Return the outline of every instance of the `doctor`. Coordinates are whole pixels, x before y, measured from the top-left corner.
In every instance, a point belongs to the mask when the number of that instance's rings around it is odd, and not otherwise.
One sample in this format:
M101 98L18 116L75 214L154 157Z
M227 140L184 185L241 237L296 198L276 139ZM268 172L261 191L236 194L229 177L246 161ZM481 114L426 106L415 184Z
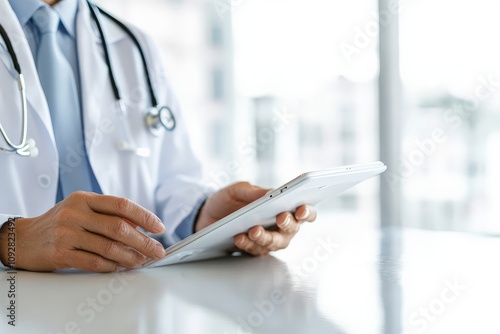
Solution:
M138 48L128 34L104 15L98 15L106 38L101 35L91 9L85 0L0 0L0 22L10 39L26 82L27 104L27 133L31 144L29 157L0 150L0 225L0 261L5 265L27 270L48 271L64 268L78 268L90 271L105 272L138 267L148 258L164 257L164 246L172 244L205 227L265 194L267 190L245 183L237 183L213 193L201 184L201 166L193 154L180 108L165 77L158 51L150 39L135 28L131 28L142 48L158 103L169 107L175 118L175 128L171 131L161 131L158 136L151 135L144 125L144 117L151 106L146 76ZM314 207L301 206L294 213L286 212L277 216L275 229L269 230L257 226L235 237L235 247L256 256L286 247L304 221L314 221L316 214ZM16 79L18 75L4 40L0 39L0 123L9 138L19 138L23 126L22 111ZM123 100L123 110L118 107L105 58L105 44L112 62L112 69ZM7 148L6 139L0 136L0 147Z

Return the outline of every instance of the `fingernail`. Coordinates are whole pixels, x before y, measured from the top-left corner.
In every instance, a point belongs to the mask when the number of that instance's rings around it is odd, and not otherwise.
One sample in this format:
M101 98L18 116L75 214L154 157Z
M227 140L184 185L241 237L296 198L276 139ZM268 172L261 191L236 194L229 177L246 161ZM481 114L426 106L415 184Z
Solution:
M288 214L286 218L282 224L283 227L285 227L291 222L291 218L290 215L289 216Z
M260 229L254 234L254 238L257 238L261 236L262 234L262 230Z
M307 208L304 210L303 216L302 214L301 219L305 219L310 215L310 211L309 208L305 207Z
M163 223L158 219L154 226L154 232L157 233L163 233L165 231L165 227Z
M236 237L235 240L235 245L238 247L240 247L242 244L243 243L242 238L238 237Z
M146 261L147 263L148 258L145 256L141 254L141 255L137 260L136 262L138 266L143 266L141 265L145 263Z
M164 247L159 243L157 243L155 249L155 254L158 259L162 258L164 257L166 253Z

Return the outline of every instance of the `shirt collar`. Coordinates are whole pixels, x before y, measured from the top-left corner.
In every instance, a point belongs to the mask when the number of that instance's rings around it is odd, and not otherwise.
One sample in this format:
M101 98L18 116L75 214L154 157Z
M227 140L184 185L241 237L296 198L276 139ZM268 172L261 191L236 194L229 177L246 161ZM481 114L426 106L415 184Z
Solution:
M22 27L24 27L38 9L44 5L40 0L9 0L10 4L18 19Z
M68 33L74 39L76 35L76 18L78 10L78 0L61 0L52 8L57 12L64 27ZM20 24L24 27L38 9L46 4L40 0L9 0L11 6L19 20Z
M76 38L76 20L78 9L78 0L62 0L57 3L53 8L58 14L60 18L63 25L68 33L72 38Z

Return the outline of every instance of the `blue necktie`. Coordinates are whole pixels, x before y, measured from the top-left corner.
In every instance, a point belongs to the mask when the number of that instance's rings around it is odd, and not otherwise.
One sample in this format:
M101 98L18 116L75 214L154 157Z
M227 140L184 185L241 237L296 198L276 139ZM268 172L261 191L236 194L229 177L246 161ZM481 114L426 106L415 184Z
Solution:
M85 150L82 123L75 79L71 66L59 47L56 36L60 20L56 12L47 6L43 6L38 9L33 16L34 25L39 29L40 38L36 61L39 78L47 100L51 115L55 138L59 154L59 180L58 201L78 190L92 191L89 167Z

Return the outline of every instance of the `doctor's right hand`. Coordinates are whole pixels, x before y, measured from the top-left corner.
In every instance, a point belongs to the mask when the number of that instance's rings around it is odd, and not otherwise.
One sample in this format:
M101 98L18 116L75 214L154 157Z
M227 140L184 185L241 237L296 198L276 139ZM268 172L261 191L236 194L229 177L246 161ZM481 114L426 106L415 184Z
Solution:
M163 223L154 214L129 200L122 198L83 192L75 192L59 203L43 215L33 218L20 218L15 221L16 244L15 253L15 268L36 271L50 271L66 268L76 268L96 272L110 272L122 268L131 268L138 267L148 259L159 259L165 255L164 247L160 243L137 230L139 226L152 233L161 233L165 231ZM7 265L7 242L6 223L0 231L0 260Z

